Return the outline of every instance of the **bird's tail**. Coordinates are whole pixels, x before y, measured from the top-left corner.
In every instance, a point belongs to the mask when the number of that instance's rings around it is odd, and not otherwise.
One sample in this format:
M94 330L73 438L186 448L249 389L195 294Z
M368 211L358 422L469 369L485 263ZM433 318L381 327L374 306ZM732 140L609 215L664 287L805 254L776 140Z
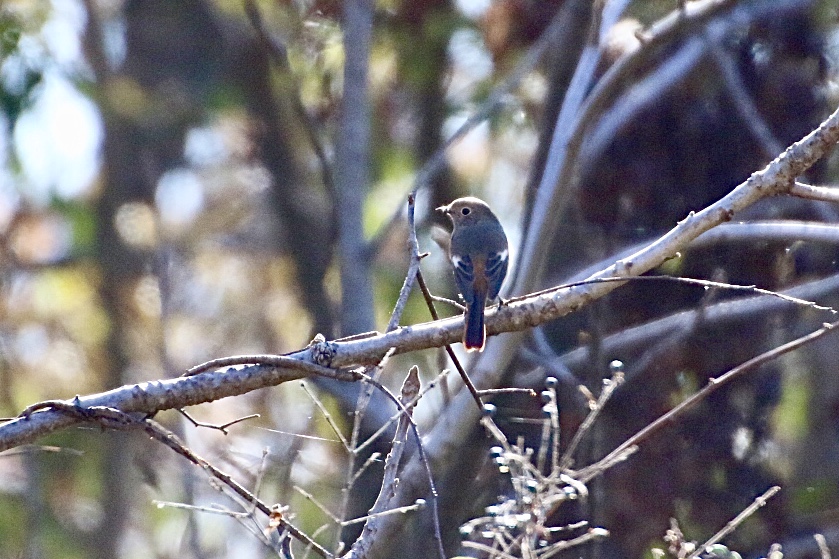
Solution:
M484 348L486 335L484 321L484 307L485 303L483 298L479 298L477 294L467 306L465 314L465 327L463 339L463 343L467 351L482 351Z

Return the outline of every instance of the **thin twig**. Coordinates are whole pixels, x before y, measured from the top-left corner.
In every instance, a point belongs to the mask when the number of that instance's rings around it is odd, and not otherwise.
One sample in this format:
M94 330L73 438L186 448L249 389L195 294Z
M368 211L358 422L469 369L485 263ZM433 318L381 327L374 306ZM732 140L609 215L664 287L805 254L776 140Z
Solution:
M716 543L731 533L747 518L753 514L760 508L764 506L768 501L781 490L781 486L773 486L761 495L757 497L754 501L732 520L728 522L725 526L690 554L686 559L695 559L707 550L707 548Z
M839 325L839 321L829 324L824 324L822 328L765 352L733 368L719 377L710 379L708 383L703 389L691 396L632 436L605 457L596 463L578 471L575 477L585 483L601 472L603 462L613 462L615 458L623 454L631 448L635 447L668 424L672 424L685 413L722 386L750 371L785 354L810 343L836 330Z
M349 485L354 485L357 481L369 467L378 462L380 462L381 456L381 452L373 452L357 470L351 480Z
M265 476L269 452L267 448L263 448L261 457L254 484L253 494L258 497L260 493ZM256 508L254 504L251 512L255 512Z
M455 300L440 296L430 295L431 300L449 305L462 312L466 309L465 305L459 303Z
M660 342L673 343L697 323L699 311L692 309L678 312L629 327L604 338L603 345L606 352L611 355L618 355L632 352L654 340ZM705 326L731 323L765 316L770 312L781 310L784 303L777 298L759 295L723 301L710 306L702 311L702 322ZM823 279L814 281L788 289L783 293L810 300L831 293L839 289L839 274ZM549 367L557 373L562 373L567 367L578 367L588 362L588 350L584 347L577 347L551 359L542 359L538 361L542 366ZM559 378L569 377L566 382L577 384L568 372ZM627 375L629 379L637 368L635 363Z
M268 432L277 434L286 435L296 438L312 440L339 444L343 444L341 440L337 439L331 439L324 437L317 436L291 432L270 428L264 427L259 428Z
M571 467L575 450L596 419L615 390L623 383L624 377L623 371L616 371L611 379L604 379L602 390L593 408L578 429L563 455L559 465L559 470L561 471Z
M553 478L558 478L560 474L559 461L560 432L559 425L559 409L555 387L551 387L548 391L550 395L550 401L547 405L549 414L550 431L552 435L551 462L551 467L550 476Z
M423 499L419 499L413 504L394 508L373 514L371 514L345 521L340 524L343 526L347 526L369 521L370 520L374 520L378 518L395 514L403 514L420 510L424 508L426 504Z
M460 376L476 403L479 409L483 410L483 403L480 393L472 382L450 345L446 343L445 349ZM420 287L432 317L435 321L439 319L430 291L424 281L421 270L417 270L417 282Z
M536 392L530 388L522 388L508 387L506 388L489 389L479 390L478 393L481 397L493 396L501 394L523 394L534 397L537 396Z
M549 288L526 296L528 298L533 296L558 292L569 288L600 283L629 282L666 282L687 284L705 288L714 288L735 291L742 291L775 297L799 305L829 312L837 315L837 310L829 306L823 306L816 303L776 291L760 288L754 285L741 285L702 279L673 276L655 275L653 276L622 276L591 278ZM515 297L506 302L522 301L522 297Z
M200 506L181 503L157 500L152 500L152 503L159 508L170 508L201 512L206 513L223 515L228 517L244 519L250 517L252 513L250 512L241 512L233 511L215 506Z
M561 433L557 432L553 432L551 417L547 417L540 420L541 426L540 441L537 454L536 468L540 472L544 472L552 435L554 439L554 446L557 447L557 441ZM554 392L552 399L555 405L556 396L555 387L548 389ZM554 410L550 410L550 414L554 414Z
M408 241L409 259L409 266L392 314L387 326L386 333L395 330L398 326L407 301L414 285L422 256L420 255L415 226L415 196L413 192L408 195L408 226L409 237Z
M227 429L231 426L248 420L260 417L260 414L250 414L223 424L219 425L198 421L183 409L176 410L191 423L196 427L202 427L220 431L225 435L229 434Z
M327 409L316 395L311 392L305 382L301 382L301 386L306 393L318 408L335 434L336 434L347 452L351 453L350 445L338 426Z
M312 494L299 486L295 485L292 488L308 500L325 515L337 524L341 524L343 521L336 515L332 512Z
M350 449L356 448L359 443L359 438L361 427L361 423L366 411L372 396L373 386L368 386L359 393L358 400L354 414L353 430L350 442ZM372 378L377 380L380 376L386 365L389 360L395 352L392 347L382 358L373 370L373 374L366 378Z
M545 549L537 552L538 559L547 559L555 555L560 552L575 546L592 541L598 538L604 538L609 536L609 531L603 528L596 527L589 529L586 533L574 538L557 542Z
M73 456L80 457L85 455L85 452L76 449L46 445L28 445L0 453L0 458L4 458L17 455L40 453L41 452L67 454Z

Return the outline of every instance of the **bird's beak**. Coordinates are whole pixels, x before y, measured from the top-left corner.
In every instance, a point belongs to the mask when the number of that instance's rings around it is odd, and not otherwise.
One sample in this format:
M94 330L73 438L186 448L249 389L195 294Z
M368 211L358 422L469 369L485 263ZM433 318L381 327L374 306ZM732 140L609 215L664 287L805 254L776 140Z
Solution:
M435 211L441 212L447 214L449 210L449 206L448 205L445 205L435 208Z

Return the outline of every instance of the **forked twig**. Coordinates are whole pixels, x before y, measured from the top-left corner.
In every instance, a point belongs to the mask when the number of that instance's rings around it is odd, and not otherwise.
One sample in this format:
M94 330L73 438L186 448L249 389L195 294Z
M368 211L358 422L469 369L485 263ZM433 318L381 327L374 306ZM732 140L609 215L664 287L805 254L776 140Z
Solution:
M611 379L604 379L601 393L588 415L578 429L568 446L560 461L558 470L561 471L571 467L573 460L574 452L584 436L589 430L607 402L617 388L623 383L624 375L622 368L615 371Z
M220 431L225 435L229 434L227 429L233 425L252 419L259 418L261 415L256 413L241 417L219 425L199 421L191 416L190 414L183 409L177 409L177 411L195 427L201 427Z

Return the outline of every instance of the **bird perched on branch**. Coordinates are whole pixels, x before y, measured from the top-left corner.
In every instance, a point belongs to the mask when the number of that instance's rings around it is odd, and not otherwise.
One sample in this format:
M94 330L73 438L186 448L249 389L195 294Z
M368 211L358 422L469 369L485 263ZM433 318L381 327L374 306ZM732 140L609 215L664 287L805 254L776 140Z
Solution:
M455 200L448 205L436 208L450 217L453 227L449 251L449 257L453 266L457 285L466 305L463 344L468 351L483 351L486 335L484 321L484 310L486 302L494 300L498 295L507 272L508 262L508 242L504 231L498 219L486 203L476 197L463 197Z

